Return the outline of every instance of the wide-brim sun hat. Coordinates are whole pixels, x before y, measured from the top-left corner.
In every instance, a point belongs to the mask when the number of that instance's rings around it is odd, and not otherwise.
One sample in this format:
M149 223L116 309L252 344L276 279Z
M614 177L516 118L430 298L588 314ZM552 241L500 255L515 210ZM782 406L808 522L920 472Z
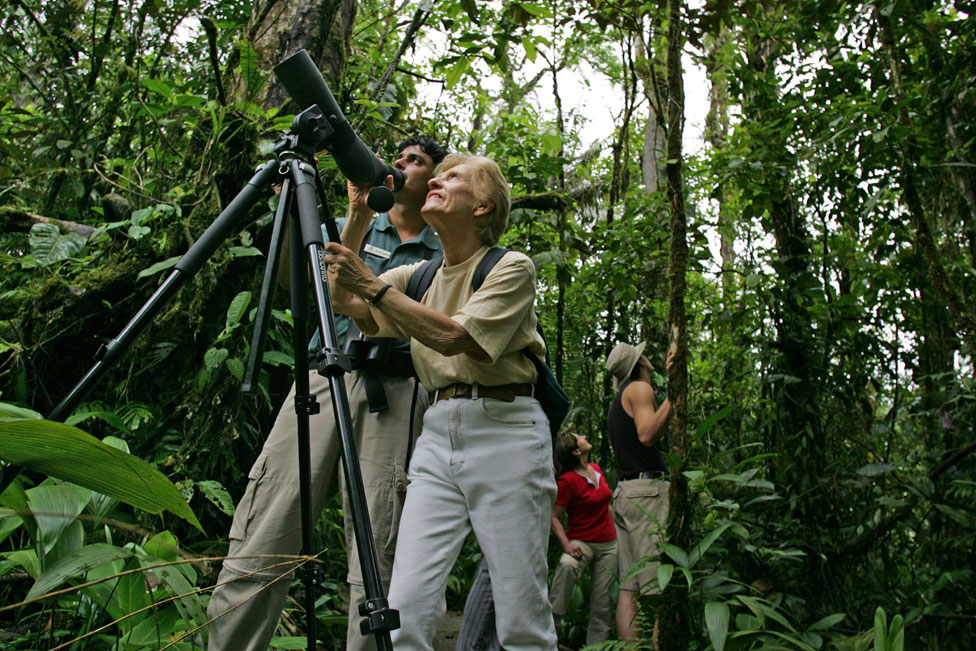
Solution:
M606 368L613 378L613 388L615 392L622 383L626 382L642 355L645 348L646 342L642 342L635 346L622 342L614 347L607 359Z

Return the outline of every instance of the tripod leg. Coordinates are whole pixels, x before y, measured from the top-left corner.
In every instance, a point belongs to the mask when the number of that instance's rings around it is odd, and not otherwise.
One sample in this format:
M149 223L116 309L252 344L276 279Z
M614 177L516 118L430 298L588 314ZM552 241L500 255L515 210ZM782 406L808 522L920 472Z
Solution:
M279 196L280 200L276 211L258 306L255 318L248 358L241 389L245 393L256 393L265 343L265 337L272 310L272 299L286 232L285 227L291 213L290 189L291 179L286 177L283 181L281 191Z
M309 416L319 411L315 396L309 393L308 360L305 348L308 344L307 326L308 308L308 292L305 277L306 260L301 256L291 255L291 306L294 323L293 337L295 356L295 409L297 417L297 437L301 507L302 551L304 555L313 555L313 532L314 522L311 510L311 485ZM315 563L308 563L302 569L305 597L307 648L311 650L316 648L315 588L318 582ZM293 252L301 249L301 232L293 223L291 234ZM291 197L283 194L281 199L291 202Z
M361 561L364 584L367 598L360 611L364 618L361 627L364 634L375 634L378 648L392 650L389 632L399 626L398 613L388 607L380 574L378 559L370 523L348 400L342 375L347 369L345 360L339 353L339 345L330 296L322 257L324 244L316 204L314 185L314 169L295 160L291 164L291 174L295 187L295 198L301 235L308 258L326 357L324 367L330 383L333 408L339 433L350 503L352 507L357 550ZM293 282L305 287L304 280L292 276ZM297 271L293 265L292 274ZM296 313L296 326L299 320Z

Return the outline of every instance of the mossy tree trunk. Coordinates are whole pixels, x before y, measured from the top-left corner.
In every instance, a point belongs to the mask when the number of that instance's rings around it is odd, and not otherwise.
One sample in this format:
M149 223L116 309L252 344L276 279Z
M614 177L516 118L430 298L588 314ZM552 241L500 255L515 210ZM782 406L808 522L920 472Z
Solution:
M670 350L674 352L674 364L669 372L668 397L671 403L670 431L671 453L682 460L688 457L689 450L687 435L688 408L687 401L687 321L685 305L687 286L686 278L688 262L687 221L685 202L682 143L684 122L684 93L681 58L685 36L683 19L684 3L680 0L669 0L667 8L667 81L668 97L666 117L666 191L670 213L669 304ZM690 608L687 589L672 582L665 591L659 615L661 649L677 651L689 648L692 640L690 629ZM670 511L667 527L667 540L683 549L689 549L691 540L691 508L687 482L680 467L671 468Z

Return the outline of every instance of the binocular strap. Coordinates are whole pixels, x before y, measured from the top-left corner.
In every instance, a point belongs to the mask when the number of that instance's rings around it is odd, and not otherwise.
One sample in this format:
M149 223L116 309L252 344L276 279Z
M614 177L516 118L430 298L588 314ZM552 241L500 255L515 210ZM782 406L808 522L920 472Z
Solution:
M388 410L389 406L381 377L374 373L366 371L362 371L363 380L365 388L370 413L379 413Z

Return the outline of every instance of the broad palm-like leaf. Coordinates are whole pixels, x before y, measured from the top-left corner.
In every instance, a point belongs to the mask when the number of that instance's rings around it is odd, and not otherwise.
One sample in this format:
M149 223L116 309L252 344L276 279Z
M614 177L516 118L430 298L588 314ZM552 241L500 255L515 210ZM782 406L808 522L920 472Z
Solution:
M166 510L184 519L202 531L202 526L176 487L153 466L121 450L111 447L77 428L50 421L25 419L0 422L0 459L22 467L83 486L151 513L158 514Z

